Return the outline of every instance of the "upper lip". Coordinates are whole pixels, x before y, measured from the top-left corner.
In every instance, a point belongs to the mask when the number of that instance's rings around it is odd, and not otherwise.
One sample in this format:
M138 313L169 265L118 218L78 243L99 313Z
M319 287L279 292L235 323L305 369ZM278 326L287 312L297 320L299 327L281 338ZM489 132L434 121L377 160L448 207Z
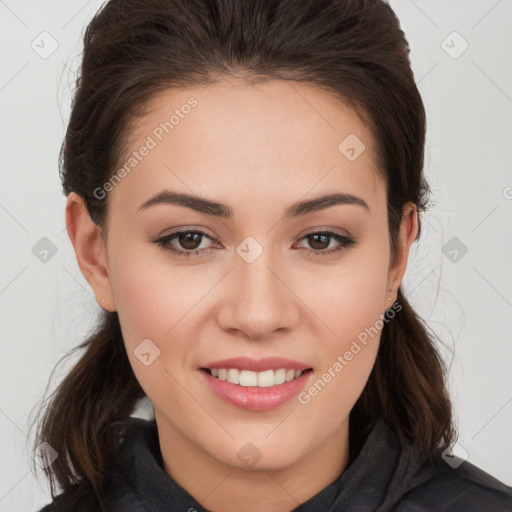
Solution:
M239 357L220 360L208 363L202 367L210 369L213 368L234 368L242 370L247 370L257 372L268 370L276 370L281 368L299 370L306 370L312 367L308 365L297 361L279 357L268 357L260 359L255 359L245 356L243 357Z

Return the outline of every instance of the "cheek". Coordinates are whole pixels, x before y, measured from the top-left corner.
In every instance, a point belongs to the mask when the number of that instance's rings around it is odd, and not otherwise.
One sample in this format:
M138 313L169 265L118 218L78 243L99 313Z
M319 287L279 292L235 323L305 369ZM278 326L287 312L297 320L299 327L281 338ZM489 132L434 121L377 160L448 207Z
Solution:
M168 307L169 287L162 275L157 276L153 266L139 262L134 258L125 258L115 269L112 273L111 280L116 307L122 324L131 341L135 342L140 338L160 338L165 328L169 329L172 325L173 319L173 309Z
M334 430L349 414L364 388L374 365L378 351L383 324L382 297L382 286L377 286L369 279L367 283L345 281L345 286L341 292L333 293L329 300L325 300L322 317L332 333L324 335L318 346L318 352L321 356L321 362L310 384L299 396L299 402L305 407L306 417L317 418L313 423L317 429L322 421L322 427L329 431Z
M303 293L309 293L308 303L327 328L318 347L322 356L321 367L317 373L314 386L305 390L304 402L317 400L318 404L339 404L333 409L334 423L348 413L364 388L375 361L379 346L382 329L388 266L388 254L385 244L385 239L375 237L375 243L347 259L345 265L341 265L328 277L317 280L314 294L305 287Z
M379 258L372 257L371 252L367 255L360 253L344 265L340 265L336 270L330 269L329 274L324 276L317 275L312 286L311 280L306 281L300 292L311 309L323 322L327 328L325 340L329 345L333 345L340 351L363 331L374 326L384 312L385 295L387 279L387 264L385 254Z
M180 268L160 262L152 262L155 258L154 251L141 249L138 254L115 259L116 263L111 272L111 282L117 310L120 318L125 324L129 337L134 341L141 337L162 340L166 337L175 337L176 329L187 323L187 312L193 309L210 286L208 277L201 272L180 271Z
M117 267L112 279L117 310L123 331L123 336L128 357L136 378L152 402L156 404L165 404L166 408L184 407L182 394L168 391L177 388L176 381L184 382L184 372L188 364L188 355L190 350L191 326L187 313L197 301L200 289L194 294L194 288L180 282L179 273L174 272L168 279L165 275L165 268L132 259L125 258L122 264Z
M218 277L205 271L193 272L163 263L150 262L156 258L154 252L141 249L128 256L128 251L119 251L126 256L112 258L116 263L111 270L111 282L117 310L122 328L125 345L134 373L144 389L152 398L168 387L170 377L167 370L183 382L187 369L193 366L194 342L201 338L201 322L197 322L197 315L203 311L205 293L212 288ZM144 345L150 353L150 360L157 354L150 366L144 365L139 356Z

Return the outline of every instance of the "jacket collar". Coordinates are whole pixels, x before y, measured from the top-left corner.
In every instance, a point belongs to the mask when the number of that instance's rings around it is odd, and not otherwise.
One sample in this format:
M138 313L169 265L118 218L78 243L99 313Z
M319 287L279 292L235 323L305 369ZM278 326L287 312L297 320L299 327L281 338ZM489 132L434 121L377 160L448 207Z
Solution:
M389 510L411 488L430 478L430 471L417 471L425 460L410 445L399 438L384 420L380 419L369 434L359 454L338 478L306 502L298 506L294 512L309 512L342 510L350 512ZM199 512L208 512L184 489L175 482L163 469L156 421L137 418L129 418L124 427L119 458L107 477L104 489L104 502L107 509L112 511L143 510L148 512L168 510L195 510Z

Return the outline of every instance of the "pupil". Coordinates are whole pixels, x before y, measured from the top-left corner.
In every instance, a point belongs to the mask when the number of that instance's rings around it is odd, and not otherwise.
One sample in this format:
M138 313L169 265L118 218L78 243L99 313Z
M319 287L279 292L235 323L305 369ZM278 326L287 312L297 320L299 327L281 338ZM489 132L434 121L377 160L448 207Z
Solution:
M329 245L324 243L328 240L329 236L327 235L319 234L315 234L317 235L310 235L310 246L316 249L324 249ZM323 243L318 241L319 237L324 239ZM311 244L311 240L312 238L313 242Z
M196 249L199 244L201 236L199 233L194 233L190 232L185 234L180 235L179 239L180 243L184 248L189 249Z

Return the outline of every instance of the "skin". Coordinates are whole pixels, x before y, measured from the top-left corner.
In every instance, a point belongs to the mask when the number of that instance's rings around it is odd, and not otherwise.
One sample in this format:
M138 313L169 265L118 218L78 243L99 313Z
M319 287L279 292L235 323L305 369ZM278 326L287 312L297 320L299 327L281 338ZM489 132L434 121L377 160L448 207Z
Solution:
M108 231L103 231L90 220L81 197L70 193L66 209L68 231L81 270L91 286L102 308L118 312L129 359L136 377L154 405L165 471L209 511L290 511L323 489L343 472L348 462L348 414L365 386L377 354L380 332L306 405L294 398L275 409L263 412L243 411L221 400L198 377L199 368L218 359L246 355L257 359L275 355L304 362L314 369L303 389L307 390L350 346L360 333L374 324L394 301L406 268L409 250L417 235L417 213L414 204L405 205L396 259L391 262L386 207L386 186L378 170L373 137L354 111L330 94L311 85L273 81L252 86L231 78L205 88L170 90L152 100L145 115L130 132L127 154L139 148L153 129L194 96L199 104L109 193ZM139 206L163 188L193 194L227 205L234 211L232 219L218 218L178 205L161 204L139 211ZM357 205L337 205L291 219L283 214L292 203L332 192L345 192L362 198L370 209ZM152 241L179 228L198 230L208 234L193 247L212 250L189 259L173 255ZM334 238L323 239L323 247L306 236L326 229L356 238L355 245L321 257L317 254L341 246ZM337 148L349 134L355 134L367 147L355 161L349 161ZM151 339L161 354L147 367L133 353L143 339ZM235 250L248 235L255 239L264 252L249 264ZM248 441L257 447L262 458L250 469L236 455ZM176 250L188 250L175 239L171 244Z

